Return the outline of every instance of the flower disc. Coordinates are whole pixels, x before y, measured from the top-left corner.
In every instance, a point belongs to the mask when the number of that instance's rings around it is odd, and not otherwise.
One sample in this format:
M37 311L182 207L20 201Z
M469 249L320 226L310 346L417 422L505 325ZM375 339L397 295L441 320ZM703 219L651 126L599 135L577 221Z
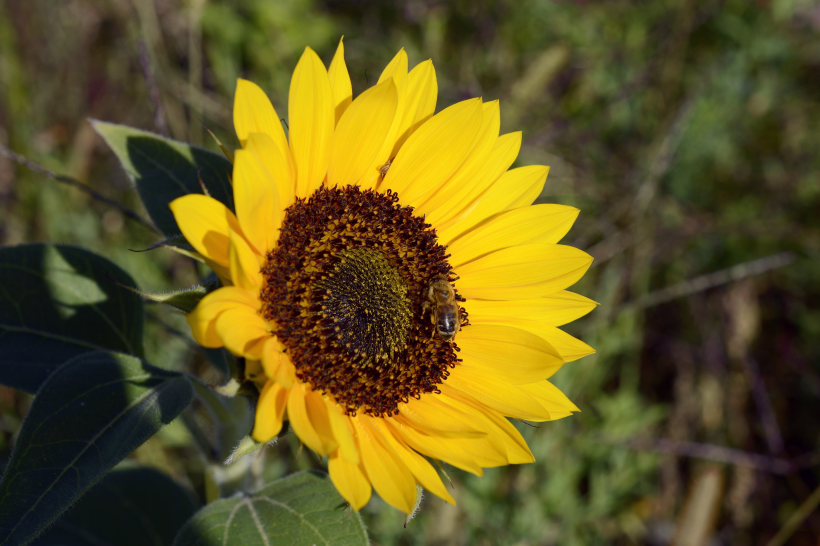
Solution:
M437 242L435 231L409 208L398 205L398 196L349 186L342 189L322 187L306 200L299 200L288 208L277 248L267 254L262 295L264 318L278 325L276 335L285 346L300 381L312 384L313 388L332 395L351 415L359 411L378 416L397 414L398 404L436 390L456 361L456 346L432 335L431 317L425 307L429 280L439 275L449 276L451 270L444 247Z

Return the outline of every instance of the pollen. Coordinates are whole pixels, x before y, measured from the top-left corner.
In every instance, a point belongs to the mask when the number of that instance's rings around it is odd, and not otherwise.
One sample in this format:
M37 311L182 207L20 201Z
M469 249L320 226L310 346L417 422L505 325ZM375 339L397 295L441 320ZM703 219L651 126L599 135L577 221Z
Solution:
M265 281L261 295L264 317L277 325L277 334L295 366L298 379L331 396L352 415L360 411L376 417L397 414L398 404L437 390L457 361L457 346L432 335L431 315L426 305L429 280L437 276L452 277L446 247L438 243L434 229L408 207L400 206L396 193L381 193L349 186L342 189L322 187L307 199L299 200L287 209L277 248L269 253L263 272Z

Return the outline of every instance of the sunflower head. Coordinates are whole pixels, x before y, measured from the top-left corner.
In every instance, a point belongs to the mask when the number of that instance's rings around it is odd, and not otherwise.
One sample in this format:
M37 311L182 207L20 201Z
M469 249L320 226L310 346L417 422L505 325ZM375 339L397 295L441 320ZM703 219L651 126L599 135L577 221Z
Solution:
M170 204L183 234L220 277L222 286L205 297L187 318L196 340L205 347L223 347L246 360L246 375L260 390L252 436L263 443L279 433L286 418L304 445L329 458L329 471L336 488L357 509L366 504L374 487L384 500L407 513L413 511L418 485L454 503L428 459L438 459L480 476L482 468L535 460L509 417L541 422L566 416L578 409L546 379L564 364L593 351L557 327L592 310L594 302L565 290L583 275L592 259L577 249L557 244L573 223L578 210L558 205L530 205L541 192L549 169L538 165L509 170L519 151L520 133L499 135L499 104L470 98L434 114L438 84L430 60L410 69L403 49L387 66L376 84L353 99L342 42L328 69L308 47L296 67L290 87L287 136L271 103L259 86L239 79L233 117L241 149L235 153L233 180L235 211L204 195L188 195Z
M350 186L330 188L322 186L307 199L298 201L288 209L277 247L269 252L263 271L262 316L276 326L276 335L287 348L299 380L332 397L351 416L360 411L377 417L398 414L398 405L436 390L456 361L454 347L441 338L430 336L429 318L425 323L423 309L429 279L451 273L445 247L438 243L433 229L409 207L399 205L397 194Z

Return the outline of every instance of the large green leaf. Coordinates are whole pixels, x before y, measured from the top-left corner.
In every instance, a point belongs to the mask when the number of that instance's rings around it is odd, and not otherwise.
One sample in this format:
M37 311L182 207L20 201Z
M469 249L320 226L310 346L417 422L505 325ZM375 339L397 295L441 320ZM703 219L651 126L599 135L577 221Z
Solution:
M230 455L243 438L249 434L253 426L254 414L252 406L245 396L223 396L197 378L192 378L191 382L194 389L195 399L200 403L208 419L197 419L195 414L189 417L191 427L199 428L203 433L194 435L203 451L208 454L213 460L221 465Z
M300 472L274 482L256 492L213 502L204 507L183 527L173 546L310 546L315 545L366 546L368 542L366 531L359 515L347 507L326 474L315 472Z
M32 542L32 546L170 546L179 530L196 511L198 507L191 493L161 472L148 468L130 468L116 469L108 474L47 531Z
M13 452L0 486L0 545L21 545L31 541L106 472L179 414L190 403L193 394L191 384L185 376L153 367L132 356L107 352L95 352L81 355L67 362L48 377L39 390L23 423Z
M117 285L135 286L135 281L130 276L110 261L81 248L51 244L29 244L0 249L0 364L0 383L32 393L36 391L49 374L68 359L86 352L104 349L142 356L143 304L139 296Z
M134 128L95 120L90 121L119 159L125 171L134 183L150 217L163 233L170 236L179 234L180 230L168 205L174 199L192 193L203 193L202 184L206 187L210 195L233 209L232 190L230 179L233 165L226 158L206 150Z

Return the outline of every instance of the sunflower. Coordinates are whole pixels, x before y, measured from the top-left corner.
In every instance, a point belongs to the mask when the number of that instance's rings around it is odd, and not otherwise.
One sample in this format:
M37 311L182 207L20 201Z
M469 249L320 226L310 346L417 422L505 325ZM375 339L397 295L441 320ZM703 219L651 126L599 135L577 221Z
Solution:
M357 511L368 502L373 488L390 505L411 514L421 487L454 504L431 460L443 462L480 476L483 468L535 461L522 436L507 418L541 422L567 416L578 409L547 379L564 364L594 351L557 327L590 312L595 302L565 290L581 278L592 258L578 249L557 244L575 220L577 208L532 203L543 189L549 167L529 166L508 170L519 152L521 133L499 135L499 103L473 98L453 105L434 115L438 86L431 60L408 71L407 53L400 51L385 69L377 83L353 99L341 41L328 70L309 47L301 57L291 80L288 105L289 135L264 91L250 81L238 80L234 109L235 129L242 148L235 153L232 178L235 213L209 195L191 194L172 201L171 208L183 234L220 277L222 286L205 297L187 318L197 343L209 348L224 347L245 361L245 376L260 389L252 438L265 443L278 435L286 419L303 444L328 459L329 474L340 493Z

